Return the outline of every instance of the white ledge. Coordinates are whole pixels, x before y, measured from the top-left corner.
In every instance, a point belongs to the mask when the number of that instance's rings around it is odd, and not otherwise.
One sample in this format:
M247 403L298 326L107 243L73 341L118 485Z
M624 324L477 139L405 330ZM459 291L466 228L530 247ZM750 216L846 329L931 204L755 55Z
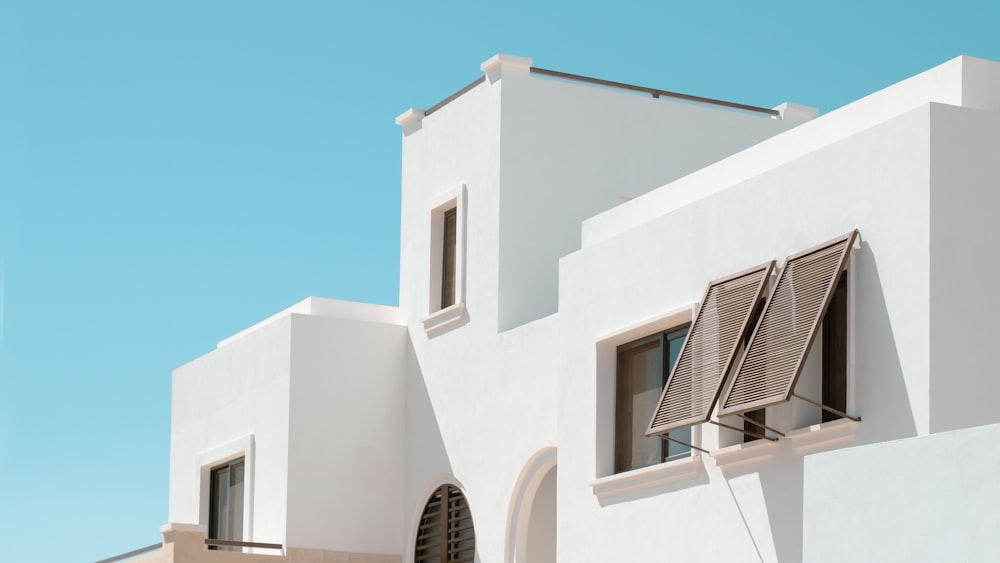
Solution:
M848 418L842 418L836 420L810 426L788 432L785 437L794 449L810 447L831 442L846 440L853 438L856 434L860 424L859 422Z
M411 108L406 111L395 118L395 123L401 127L420 120L424 117L424 110L415 108Z
M596 479L590 483L594 495L599 498L603 498L652 487L695 476L699 473L702 464L700 454L694 452L690 457L666 462L643 468Z
M751 442L742 443L722 448L713 452L710 454L715 460L718 466L741 462L773 455L775 451L776 442L765 439L759 439Z
M445 329L458 324L463 320L466 308L464 302L459 302L448 307L435 312L422 319L425 332L429 335L433 335Z

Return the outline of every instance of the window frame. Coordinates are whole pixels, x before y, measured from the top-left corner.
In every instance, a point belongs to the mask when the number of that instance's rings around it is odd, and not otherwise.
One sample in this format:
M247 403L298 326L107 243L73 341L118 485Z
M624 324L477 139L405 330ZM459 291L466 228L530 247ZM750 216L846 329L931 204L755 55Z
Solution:
M205 531L208 538L210 526L211 482L212 470L239 458L244 458L243 510L242 541L253 542L255 464L255 438L253 434L248 434L200 453L196 457L199 487L199 524Z
M624 473L615 473L615 446L617 350L618 346L650 335L667 331L671 328L691 323L696 312L698 304L694 302L687 305L662 312L619 327L598 336L595 343L595 393L593 406L595 410L594 445L594 493L599 496L614 494L621 484L635 477L645 483L651 478L655 480L660 479L664 470L670 473L672 479L689 472L694 460L700 459L701 452L696 450L690 457ZM702 435L700 424L692 427L692 443L697 446L701 445ZM626 487L633 487L634 483Z
M718 416L725 416L788 403L794 397L803 398L795 394L796 387L825 319L828 307L839 282L850 269L853 252L861 237L856 229L849 233L790 256L785 260L778 278L771 290L761 318L754 330L749 346L728 384L728 388L719 401ZM796 345L794 365L786 361L779 374L784 381L779 388L774 387L774 374L767 372L761 375L758 368L748 368L752 358L759 364L770 343L766 340L759 346L765 350L752 357L772 310L778 311L775 315L780 323L789 315L784 312L795 306L795 270L791 270L791 281L785 281L792 263L801 260L822 260L830 256L836 256L836 269L828 285L809 288L815 292L822 290L822 297L815 302L819 305L812 322L802 327L811 327ZM754 389L755 382L763 379L772 389ZM760 396L763 392L770 393L762 398L747 398L748 389ZM827 251L841 245L845 246L835 254ZM783 302L776 297L780 291L786 291ZM793 287L789 290L781 290L783 282ZM807 270L804 279L809 282L811 274ZM742 380L747 382L736 394ZM849 346L845 344L845 353L849 354Z
M210 469L209 474L209 517L206 538L234 541L245 541L243 538L246 516L245 504L246 500L246 457L237 457ZM225 487L226 507L228 511L224 523L228 533L220 534L218 529L221 523L218 512L220 508L220 491L217 485L217 475L224 471L227 483ZM234 521L232 510L234 502L231 493L234 486L233 474L237 468L243 470L240 495L238 502L240 506L240 517L238 523ZM221 546L209 546L209 549L242 551L240 548L229 548Z
M467 192L465 184L460 184L440 194L429 202L427 272L426 315L422 322L427 333L431 335L463 322L466 305L466 256ZM444 303L446 285L444 281L447 259L445 247L446 216L454 209L453 289L451 303Z
M659 441L659 461L645 465L634 466L631 462L624 466L618 462L622 461L620 441L621 405L621 390L626 386L622 372L623 354L655 344L649 351L658 350L660 358L660 381L657 387L657 399L666 383L673 365L679 359L683 343L690 331L692 322L688 322L616 346L615 392L614 469L615 474L636 470L691 456L691 448L669 441L658 436L650 437L644 435L648 413L631 412L630 431L640 427L643 431L643 438L647 440L655 439ZM670 363L670 342L680 341L681 347L677 351L677 357ZM635 444L629 436L630 456L634 456ZM684 450L675 453L669 453L673 444ZM686 430L690 431L690 427L677 430ZM687 443L691 443L691 438L687 438Z

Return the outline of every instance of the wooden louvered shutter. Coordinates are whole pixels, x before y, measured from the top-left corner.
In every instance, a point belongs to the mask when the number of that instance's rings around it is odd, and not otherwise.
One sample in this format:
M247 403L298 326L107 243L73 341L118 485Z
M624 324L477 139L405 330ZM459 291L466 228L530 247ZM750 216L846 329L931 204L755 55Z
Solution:
M751 269L710 283L702 300L702 305L684 343L678 360L672 370L646 433L650 436L708 421L721 392L725 377L732 366L737 351L748 330L748 323L755 307L764 294L767 281L774 267L773 261Z
M420 563L467 563L475 560L475 544L474 529L470 511L465 496L457 487L450 485L442 485L432 494L425 507L418 528L415 549L415 562Z
M770 297L731 387L722 402L719 415L737 414L790 400L807 355L847 261L848 256L857 236L857 230L849 234L789 258Z

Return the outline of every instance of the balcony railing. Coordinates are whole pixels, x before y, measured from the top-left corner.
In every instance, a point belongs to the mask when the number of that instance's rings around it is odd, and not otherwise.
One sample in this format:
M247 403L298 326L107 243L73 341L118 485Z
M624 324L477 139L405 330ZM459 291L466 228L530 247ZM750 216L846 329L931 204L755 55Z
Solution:
M157 543L125 553L105 559L101 560L95 563L111 563L126 560L143 554L150 553L162 548L162 543Z
M220 548L231 548L223 550L229 552L241 552L243 548L264 549L283 551L284 547L282 544L276 543L253 542L213 539L203 539L204 546ZM162 549L163 543L154 544L98 561L95 563L113 563L123 561Z

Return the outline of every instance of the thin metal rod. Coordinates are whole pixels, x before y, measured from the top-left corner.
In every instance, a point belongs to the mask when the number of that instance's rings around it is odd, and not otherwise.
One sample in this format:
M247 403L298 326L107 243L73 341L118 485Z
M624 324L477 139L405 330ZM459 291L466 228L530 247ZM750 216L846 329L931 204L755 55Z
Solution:
M281 550L283 548L282 544L238 541L215 539L205 539L205 545L217 546L238 547L261 548Z
M811 399L799 395L792 392L792 396L817 406L827 411L857 422L861 422L861 417L855 417Z
M737 431L747 435L768 440L773 442L777 442L777 438L771 437L765 434L761 434L749 431L733 426L712 420L710 422L721 427Z
M536 67L530 67L531 73L569 80L628 90L650 94L654 97L664 96L699 103L720 106L739 110L779 117L780 111L772 109L730 102L657 89L572 74Z
M697 450L706 454L710 454L709 451L693 445L670 437L665 435L658 435L661 439L674 442L688 447Z
M763 429L769 430L782 437L786 437L784 433L774 428L754 420L748 417L741 413L740 413L735 415L737 416L745 421L747 421L760 428L765 428Z
M478 78L467 85L430 108L424 111L424 116L430 115L460 96L486 80L484 75Z
M153 551L162 547L162 543L157 543L144 547L106 559L101 560L95 563L111 563L124 560L141 554Z

